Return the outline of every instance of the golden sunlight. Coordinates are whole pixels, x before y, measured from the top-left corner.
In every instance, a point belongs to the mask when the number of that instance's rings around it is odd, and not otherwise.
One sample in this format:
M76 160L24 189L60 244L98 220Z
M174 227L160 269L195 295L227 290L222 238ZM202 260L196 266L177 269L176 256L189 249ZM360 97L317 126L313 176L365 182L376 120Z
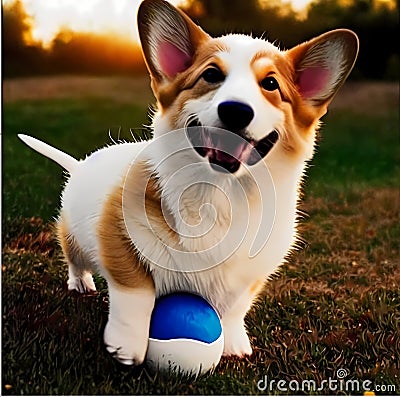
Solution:
M48 46L57 33L62 29L66 29L74 32L93 33L102 33L123 35L125 38L138 41L138 36L135 19L136 14L141 0L32 0L21 0L28 15L32 17L32 40L42 42L43 46ZM293 4L294 10L301 10L311 0L287 0ZM185 0L169 0L175 5L183 2ZM3 0L3 4L9 4L16 0Z
M52 40L59 31L63 29L75 32L89 33L101 33L112 34L122 36L129 40L138 41L138 36L135 19L138 8L141 0L29 0L21 0L27 13L31 17L32 29L32 39L42 43L45 47L51 44ZM313 0L282 0L283 4L291 5L294 10L300 15L306 15L306 11L307 5ZM384 6L390 8L394 4L396 0L375 0L375 6ZM168 0L175 5L183 2L186 0ZM8 5L16 0L3 0L3 4ZM266 0L259 0L262 2Z
M289 4L290 2L294 10L300 12L304 9L305 9L307 5L312 1L310 0L290 0L292 1L288 1Z
M102 0L21 0L28 15L32 16L32 36L33 40L42 42L44 46L48 45L57 33L62 29L66 29L75 32L107 33L114 34L123 35L128 38L137 39L137 34L135 28L135 17L140 0L116 0L118 1ZM14 0L5 0L6 5Z

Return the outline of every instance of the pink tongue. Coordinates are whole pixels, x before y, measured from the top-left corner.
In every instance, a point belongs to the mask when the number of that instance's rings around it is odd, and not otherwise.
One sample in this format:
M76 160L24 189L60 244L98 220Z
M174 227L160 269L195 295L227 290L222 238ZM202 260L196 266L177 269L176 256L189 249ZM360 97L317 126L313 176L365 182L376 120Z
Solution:
M223 162L225 161L230 162L235 160L240 161L242 160L242 156L247 147L248 143L244 140L234 139L234 142L229 142L225 139L216 139L213 143L213 147L216 159Z

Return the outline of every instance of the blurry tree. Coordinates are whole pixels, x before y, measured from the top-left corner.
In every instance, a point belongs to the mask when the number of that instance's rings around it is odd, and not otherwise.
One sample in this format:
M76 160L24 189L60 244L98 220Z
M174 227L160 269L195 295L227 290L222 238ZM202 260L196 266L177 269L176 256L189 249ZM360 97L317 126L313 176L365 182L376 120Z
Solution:
M107 36L89 33L77 33L64 29L58 33L53 40L50 52L51 69L60 73L119 74L128 74L140 72L144 72L145 69L139 45L130 41L126 41L119 37Z
M272 41L278 40L283 43L287 41L291 42L291 32L296 36L296 31L299 26L299 21L295 18L295 14L292 8L288 4L284 4L279 0L272 0L261 3L257 0L232 0L228 2L225 0L193 0L186 3L181 7L207 31L213 34L219 35L233 32L238 33L251 33L256 36L263 36Z
M393 69L393 63L399 56L399 49L398 45L393 45L394 38L398 36L398 24L399 20L398 9L398 0L396 9L391 9L373 0L347 0L346 6L341 5L341 0L320 0L311 4L308 15L307 24L314 31L319 33L330 29L342 27L352 29L358 34L360 41L360 52L357 64L357 70L361 77L376 79L387 77L399 79L399 70L397 75ZM389 74L388 68L392 69Z
M399 8L399 0L395 1L394 7L390 8L377 0L313 0L308 7L308 16L305 20L299 18L288 3L280 0L187 0L183 9L209 33L219 35L233 32L240 33L250 33L256 36L262 36L284 48L289 48L316 35L335 28L348 28L354 30L360 37L361 46L359 59L351 78L388 79L399 79L399 47L393 44L398 36ZM82 33L77 33L62 29L53 41L50 49L45 50L31 39L31 22L20 0L13 3L3 6L3 71L5 76L45 73L90 73L95 74L132 73L145 70L138 45L113 37Z
M25 75L64 73L108 74L127 74L139 72L144 72L145 69L139 45L118 37L85 33L76 33L64 28L57 34L49 48L45 49L40 44L34 42L31 35L32 21L26 13L22 2L18 0L3 6L3 22L2 26L3 46L3 68L4 76L9 77Z
M3 7L3 20L2 18L3 30L7 35L3 43L3 49L8 51L17 50L21 50L25 45L26 39L30 38L31 25L29 16L26 13L21 1L17 1L4 6Z
M31 19L26 13L22 3L17 1L5 6L3 4L2 27L3 70L4 75L9 76L34 73L35 74L39 71L41 59L45 54L41 47L32 43L31 32Z
M300 19L288 5L278 0L251 0L247 2L236 0L228 2L224 0L191 0L185 5L184 10L203 26L205 30L213 34L222 34L235 31L235 27L241 27L238 33L245 32L251 32L258 36L264 36L270 41L276 42L284 48L289 48L314 36L335 28L346 28L354 30L360 38L360 54L353 77L375 79L387 78L394 79L399 79L399 71L396 67L399 63L399 46L393 44L395 39L398 35L399 12L399 0L391 8L376 0L313 0L308 7L308 15L306 19Z

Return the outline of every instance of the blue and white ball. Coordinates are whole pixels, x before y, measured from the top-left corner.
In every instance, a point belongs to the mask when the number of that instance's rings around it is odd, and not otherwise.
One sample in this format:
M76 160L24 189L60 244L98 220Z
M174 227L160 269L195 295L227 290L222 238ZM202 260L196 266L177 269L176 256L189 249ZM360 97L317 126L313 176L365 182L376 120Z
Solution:
M215 368L219 362L222 355L224 342L222 328L218 314L210 304L203 298L197 295L186 293L175 293L161 297L157 300L153 311L150 328L150 334L148 350L146 359L149 367L154 370L169 370L196 375L203 374Z

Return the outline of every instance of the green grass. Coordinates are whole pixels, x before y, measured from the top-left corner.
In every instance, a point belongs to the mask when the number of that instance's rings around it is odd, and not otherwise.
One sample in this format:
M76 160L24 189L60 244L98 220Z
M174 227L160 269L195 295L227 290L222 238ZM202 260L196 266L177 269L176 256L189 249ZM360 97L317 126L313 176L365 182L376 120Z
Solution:
M124 104L116 104L110 101L98 99L85 99L80 101L72 100L52 100L32 102L17 102L4 105L3 148L3 186L4 214L7 219L20 215L25 216L39 216L49 220L57 207L63 181L63 170L51 161L31 150L17 138L17 133L24 133L38 138L45 141L78 158L83 158L95 149L111 143L110 134L115 140L122 139L131 139L130 128L140 134L142 125L148 123L146 107L137 107Z
M309 174L308 190L313 194L325 197L330 190L343 191L358 190L373 187L399 186L400 182L399 117L398 111L392 111L380 116L357 115L350 112L338 112L327 115L322 125L319 143Z
M108 296L104 280L97 278L98 294L79 296L66 290L67 272L52 231L51 220L56 213L64 177L59 167L26 147L15 136L21 132L36 136L80 158L89 152L109 142L108 130L116 139L120 128L124 139L130 138L129 129L147 123L146 108L97 99L10 102L4 105L3 146L3 334L2 341L3 365L2 394L68 395L127 394L266 394L258 390L257 382L265 376L276 380L315 380L318 384L334 376L338 368L345 368L349 374L347 379L372 380L376 385L387 384L395 385L399 394L400 320L399 178L398 115L394 112L378 115L358 115L347 112L337 112L326 117L321 143L307 179L303 208L310 216L304 220L303 235L307 243L302 251L296 253L272 280L246 319L254 351L251 357L243 359L223 359L214 374L194 380L171 374L152 374L145 367L127 368L116 363L106 352L102 342L102 334L108 315ZM345 394L324 388L324 394Z

